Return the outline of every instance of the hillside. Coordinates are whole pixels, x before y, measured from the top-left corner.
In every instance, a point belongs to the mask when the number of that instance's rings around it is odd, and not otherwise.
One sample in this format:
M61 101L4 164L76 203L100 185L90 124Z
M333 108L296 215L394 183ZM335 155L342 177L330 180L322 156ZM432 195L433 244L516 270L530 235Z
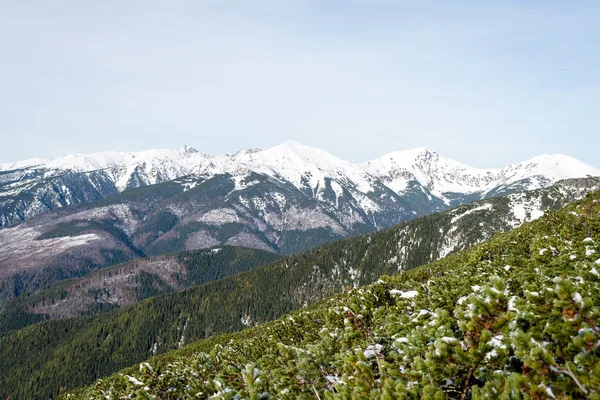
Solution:
M323 243L371 231L373 226L356 224L351 232L340 226L332 230L335 215L323 209L315 199L309 199L295 188L273 179L256 175L251 178L252 185L231 192L246 181L234 182L230 175L220 175L205 180L188 178L185 191L179 180L128 190L103 200L47 213L15 227L0 230L0 242L4 244L0 249L0 301L30 293L54 281L81 276L97 269L145 256L152 256L179 251L225 245L250 247L287 254L299 252ZM500 203L483 203L477 213L486 215L486 207L497 204L491 214L498 215L486 225L488 232L505 231L546 211L580 198L586 193L599 187L600 181L592 177L556 182L555 186L514 195L505 207ZM458 245L466 240L449 233L451 218L441 224L448 244L440 249L442 256L457 248L450 240L457 240ZM472 226L473 235L480 238L484 228ZM442 236L434 231L430 235L437 244ZM314 207L322 211L308 212L308 207ZM438 258L432 253L430 261Z
M122 251L120 262L135 256L134 247L148 255L220 245L232 245L267 249L285 254L295 253L324 243L391 226L421 216L484 198L546 187L560 180L600 175L600 170L567 156L545 155L498 169L478 169L460 163L423 148L393 153L369 162L353 164L319 149L289 141L270 148L246 150L224 156L208 156L188 147L176 150L153 150L135 153L114 152L70 155L50 160L38 159L0 165L0 228L13 227L34 219L31 229L39 230L41 224L57 225L68 231L74 229L82 220L117 219L116 223L131 241L124 247L112 242L109 252ZM85 242L103 242L107 234L86 237ZM90 259L97 262L104 254L95 254ZM147 203L141 192L153 199ZM35 219L41 215L49 215L47 219ZM93 206L80 208L83 203ZM23 236L26 232L14 231Z
M552 188L480 201L446 212L425 217L385 230L325 245L242 274L228 277L182 292L154 297L129 307L90 317L47 321L7 335L0 340L0 371L12 371L0 376L0 386L8 393L35 393L44 398L59 392L59 388L73 388L160 353L177 348L184 344L220 333L236 331L274 319L285 313L307 306L330 296L377 281L381 275L411 269L489 239L497 232L509 230L544 213L540 210L561 207L569 198L583 196L594 185L593 181L564 181ZM18 354L33 354L24 350L35 348L35 356L14 356Z
M277 260L280 256L271 252L254 249L226 246L209 249L189 251L173 254L139 259L99 270L84 277L62 281L44 288L32 295L19 297L5 304L0 310L0 335L46 319L67 318L94 314L129 305L159 294L179 291L251 269Z
M340 399L355 398L415 399L478 398L600 398L600 275L597 269L600 262L600 191L585 199L478 246L423 267L391 276L268 323L233 335L213 338L153 359L64 397L68 399L141 398L279 398L283 399L314 398Z

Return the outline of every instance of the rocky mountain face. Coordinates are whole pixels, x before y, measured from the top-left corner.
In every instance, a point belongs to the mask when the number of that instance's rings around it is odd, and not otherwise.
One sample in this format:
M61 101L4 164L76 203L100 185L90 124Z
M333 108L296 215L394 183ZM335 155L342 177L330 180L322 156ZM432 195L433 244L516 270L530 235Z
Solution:
M197 179L205 180L220 176L228 176L234 184L232 192L242 190L266 180L295 191L308 203L318 205L318 214L335 214L336 223L328 225L334 233L356 230L356 226L365 226L371 229L390 226L405 220L478 199L546 186L561 179L600 175L599 170L570 157L559 155L537 157L499 169L476 169L443 157L427 149L417 149L391 153L373 161L357 164L349 163L321 150L290 141L271 148L240 151L234 154L221 156L208 156L188 147L175 150L153 150L135 153L110 152L85 155L71 155L50 160L36 159L0 165L0 227L10 227L39 214L58 208L99 200L130 189L180 179L183 188L190 188Z
M51 160L37 159L0 165L0 227L8 227L16 225L32 217L54 209L97 200L116 194L126 189L163 182L192 173L192 159L200 161L203 157L193 149L185 148L178 150L153 150L136 153L118 153L114 152L85 155L71 155ZM189 165L184 162L190 160Z

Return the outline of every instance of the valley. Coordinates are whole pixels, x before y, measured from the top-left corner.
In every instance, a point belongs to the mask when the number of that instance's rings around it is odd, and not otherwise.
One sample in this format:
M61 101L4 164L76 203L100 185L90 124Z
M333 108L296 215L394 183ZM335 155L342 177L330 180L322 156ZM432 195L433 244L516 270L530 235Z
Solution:
M11 392L19 387L42 396L51 396L56 387L75 387L143 360L152 355L175 349L191 342L218 334L237 331L273 320L290 311L308 307L328 297L354 290L377 281L383 275L409 270L461 251L492 238L498 232L509 231L527 222L541 217L545 210L555 210L598 189L596 179L562 181L549 188L484 200L401 224L396 227L324 245L252 270L206 283L188 290L153 297L127 307L110 310L100 298L93 300L100 313L94 316L48 320L5 335L0 341L1 369L13 372L0 378L0 383ZM25 304L43 315L44 307L65 312L79 312L69 308L69 294L62 300L44 298L41 307L39 298ZM32 347L42 340L46 344L36 350L36 357L14 357L17 353ZM66 357L70 360L58 373L53 366ZM87 287L82 283L82 291L71 291L75 299L86 293ZM100 285L108 290L110 283L100 281ZM95 274L96 279L111 272ZM39 381L48 381L49 385L39 385ZM21 311L17 316L32 315Z

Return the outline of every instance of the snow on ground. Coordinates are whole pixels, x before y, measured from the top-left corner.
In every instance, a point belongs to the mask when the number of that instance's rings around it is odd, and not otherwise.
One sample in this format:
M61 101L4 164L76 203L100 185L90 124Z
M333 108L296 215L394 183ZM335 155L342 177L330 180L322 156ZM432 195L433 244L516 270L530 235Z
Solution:
M511 208L512 212L516 219L521 223L535 220L543 216L544 212L542 209L540 198L530 199L527 200L523 194L511 195Z
M242 190L257 184L260 183L258 180L252 180L248 181L248 176L245 174L241 174L243 175L234 176L231 178L234 182L235 186L233 191L235 191Z
M454 234L456 231L456 227L452 227L449 231L444 237L443 242L440 247L438 254L439 258L443 258L451 253L456 250L456 248L461 242L460 236Z
M391 289L393 290L390 290L390 294L399 296L401 298L413 298L417 296L418 295L418 291L412 290L407 291L403 291L395 289Z
M444 193L471 193L486 192L496 187L510 184L527 179L531 179L531 189L537 188L547 181L552 182L563 179L590 176L600 176L600 170L573 158L559 154L538 156L523 162L512 164L500 169L482 169L474 168L444 157L433 151L423 148L414 149L389 153L378 159L361 164L365 170L369 171L373 175L382 179L386 185L397 193L401 193L406 187L409 181L414 180L430 190L437 197L444 198ZM537 177L543 177L543 183Z
M227 223L241 223L242 219L240 218L235 210L227 208L217 208L209 211L201 216L198 220L199 222L203 222L211 225L215 225L219 226L223 225Z
M35 268L41 261L49 259L54 256L72 248L87 245L94 241L105 240L105 238L93 233L70 237L62 237L40 240L35 240L41 233L34 228L18 227L0 230L0 261L0 277L7 276L10 272L14 272L15 268L24 269Z
M486 203L480 206L474 207L464 212L462 212L463 208L461 208L454 212L458 215L454 216L451 221L451 224L455 224L460 218L478 211L491 210L494 206L490 203Z
M194 188L198 185L198 182L196 181L186 181L188 182L183 182L182 185L184 192Z
M373 213L377 212L381 210L380 206L374 201L370 198L365 195L359 194L359 195L355 197L358 202L360 206L365 212L369 213Z
M67 215L62 217L54 223L63 222L67 222L81 220L91 220L116 219L122 224L118 227L122 229L128 234L131 235L137 228L139 224L138 220L133 214L128 204L116 204L108 206L95 208Z
M334 181L331 181L331 187L335 194L335 204L336 208L339 208L339 198L344 196L344 192L342 187L338 182Z

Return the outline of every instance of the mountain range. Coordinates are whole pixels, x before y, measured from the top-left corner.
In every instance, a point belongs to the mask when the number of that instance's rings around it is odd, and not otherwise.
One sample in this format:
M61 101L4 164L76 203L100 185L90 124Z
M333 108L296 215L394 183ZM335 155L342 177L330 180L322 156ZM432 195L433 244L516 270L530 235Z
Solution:
M179 179L182 190L188 190L205 181L222 175L231 182L228 198L253 186L269 183L280 188L298 192L303 199L312 201L317 218L316 225L320 227L325 224L337 233L354 230L358 224L373 227L390 226L403 220L474 200L521 190L529 190L546 186L561 179L600 175L600 170L570 157L562 155L544 155L498 169L481 169L470 167L423 148L390 153L376 160L355 164L345 161L319 149L289 141L275 147L240 151L231 155L209 156L189 147L175 150L152 150L141 152L109 152L86 155L79 154L50 159L34 159L0 165L0 227L10 227L48 210L101 199L130 189ZM249 199L240 205L250 208L286 208L287 204L280 195L255 204ZM224 211L232 219L237 218L229 211ZM294 229L299 222L291 222Z
M600 170L563 155L541 156L500 169L476 169L446 158L426 149L396 152L366 163L352 164L323 151L290 141L268 149L246 150L223 156L208 156L188 147L177 150L155 150L138 153L106 153L67 156L51 160L38 159L0 165L0 232L0 300L31 293L47 283L84 275L95 269L143 257L223 245L250 247L283 254L296 253L327 242L373 231L472 201L547 187L561 179L600 175ZM558 197L564 202L577 199L586 191L569 188ZM525 222L525 208L543 212L547 205L526 203L515 210ZM589 178L588 187L595 187L594 178Z
M476 169L423 149L395 152L370 162L351 164L321 150L291 142L266 149L246 150L223 156L208 156L188 147L177 150L155 150L138 153L106 153L67 156L51 160L38 159L0 165L0 360L0 369L12 372L0 375L1 396L13 394L47 398L150 357L199 339L258 325L331 296L375 282L382 275L408 270L459 252L530 221L600 189L600 170L563 155L541 156L499 169Z

